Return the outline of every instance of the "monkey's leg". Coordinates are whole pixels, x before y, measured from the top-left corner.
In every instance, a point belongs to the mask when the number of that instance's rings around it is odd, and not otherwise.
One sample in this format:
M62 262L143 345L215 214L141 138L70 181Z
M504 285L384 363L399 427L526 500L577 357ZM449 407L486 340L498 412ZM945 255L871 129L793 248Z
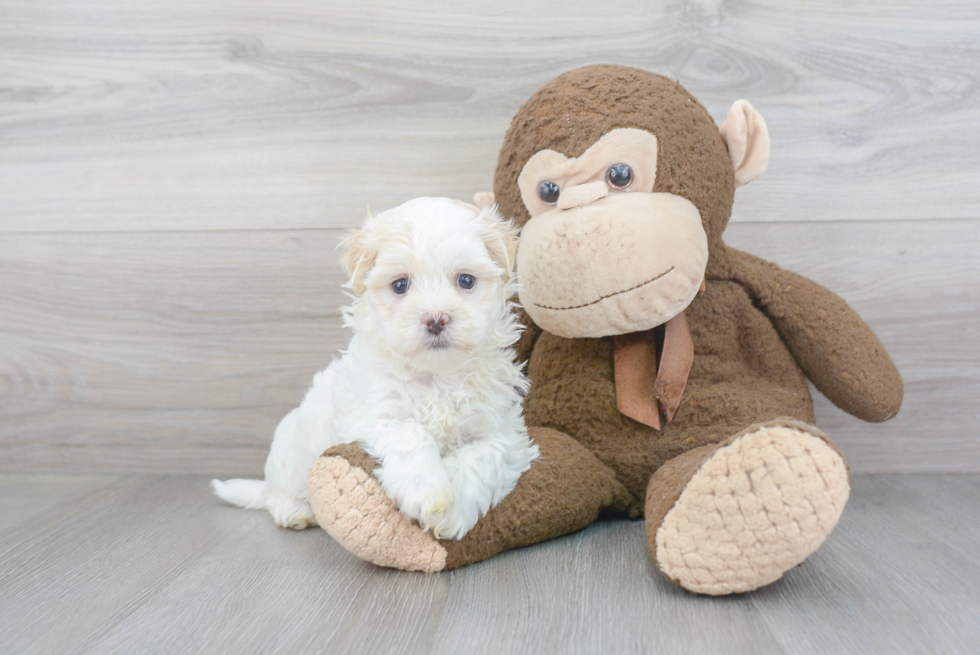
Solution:
M828 437L812 426L789 419L779 419L750 427L720 443L698 448L676 457L657 470L648 486L645 515L648 547L661 572L678 585L695 593L718 595L750 591L777 580L813 553L836 525L849 496L849 477L846 463Z
M312 468L309 481L309 501L320 526L346 549L362 559L381 566L430 572L454 569L483 560L503 551L540 542L584 528L602 514L639 516L640 506L609 469L584 447L563 433L545 428L530 428L531 439L539 446L541 455L521 477L513 491L493 509L461 540L437 540L414 521L401 514L372 475L376 462L355 444L346 444L328 449Z

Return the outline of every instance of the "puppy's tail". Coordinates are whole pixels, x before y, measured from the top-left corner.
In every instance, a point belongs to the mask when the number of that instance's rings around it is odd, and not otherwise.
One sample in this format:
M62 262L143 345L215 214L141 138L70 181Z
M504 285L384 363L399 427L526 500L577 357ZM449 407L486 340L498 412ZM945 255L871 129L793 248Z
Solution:
M264 481L247 479L233 479L225 481L214 479L211 483L211 488L218 497L228 503L247 509L264 509L266 504L266 486Z

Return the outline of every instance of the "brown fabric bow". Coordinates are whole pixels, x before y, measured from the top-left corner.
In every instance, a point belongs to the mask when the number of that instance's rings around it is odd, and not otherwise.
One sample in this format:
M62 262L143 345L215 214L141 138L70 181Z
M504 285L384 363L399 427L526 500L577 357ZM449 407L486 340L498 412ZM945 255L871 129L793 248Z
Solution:
M682 312L662 325L649 330L614 337L614 376L618 411L639 422L659 430L661 426L660 411L662 407L667 423L671 422L679 406L688 380L694 357L694 348L685 313ZM658 342L662 345L658 362Z

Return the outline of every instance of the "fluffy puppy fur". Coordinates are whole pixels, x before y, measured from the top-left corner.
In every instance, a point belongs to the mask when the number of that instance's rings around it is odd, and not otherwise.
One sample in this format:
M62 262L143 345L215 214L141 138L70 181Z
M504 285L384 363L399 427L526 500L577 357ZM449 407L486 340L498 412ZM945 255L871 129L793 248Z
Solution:
M514 360L513 346L521 331L512 311L515 286L512 273L517 237L512 223L502 220L494 207L482 209L446 198L419 198L367 219L365 225L346 239L343 260L354 302L343 310L345 324L354 334L344 355L317 374L301 405L288 414L277 427L265 468L265 480L212 481L214 492L229 503L252 509L266 508L280 526L299 530L316 524L306 498L309 469L329 446L356 441L380 463L374 474L403 513L440 538L462 538L486 512L508 494L539 451L529 439L522 415L522 402L529 383Z

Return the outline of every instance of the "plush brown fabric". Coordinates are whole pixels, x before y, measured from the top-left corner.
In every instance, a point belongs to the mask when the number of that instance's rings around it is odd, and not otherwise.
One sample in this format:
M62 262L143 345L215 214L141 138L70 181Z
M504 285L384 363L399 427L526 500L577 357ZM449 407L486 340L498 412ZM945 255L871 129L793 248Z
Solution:
M698 208L709 241L708 285L684 311L695 351L687 384L673 420L658 430L625 416L617 407L614 367L614 338L562 338L541 330L521 311L521 319L527 328L517 347L519 360L527 362L532 386L525 403L525 418L543 454L506 499L460 542L441 542L448 552L447 567L459 567L505 550L578 530L604 513L636 515L646 497L648 518L654 533L701 464L736 435L765 421L802 422L806 434L815 433L813 407L806 376L837 405L865 420L885 420L898 412L903 392L901 378L878 338L844 301L819 285L764 261L726 247L720 238L730 216L735 187L732 165L724 140L706 110L677 83L649 72L617 66L589 66L563 74L543 87L518 111L504 140L495 177L495 195L502 212L522 224L530 220L516 181L527 159L545 147L575 158L613 128L640 128L654 133L659 143L655 191L683 196Z
M710 246L719 238L730 216L735 186L734 174L725 143L704 107L675 81L642 70L620 66L594 65L568 71L546 84L518 110L505 137L499 156L494 183L495 198L503 215L512 217L522 226L530 217L522 202L517 182L520 172L530 157L545 147L571 157L579 157L604 134L615 128L636 128L648 131L658 137L658 170L653 191L672 193L686 198L695 205L703 217Z
M601 516L623 516L635 518L640 515L642 504L629 494L613 473L585 448L565 435L550 429L532 428L529 433L539 447L541 456L521 478L515 490L485 516L463 539L458 541L444 540L439 541L447 551L447 570L486 559L505 550L537 543L582 529Z
M320 457L326 457L337 456L345 458L351 466L361 467L368 475L372 475L377 464L376 460L366 453L359 445L352 443L348 443L331 447L324 452Z
M617 412L613 365L613 338L589 339L563 339L545 332L539 337L530 359L529 374L533 383L524 407L528 425L556 428L579 441L615 472L637 499L643 499L650 476L665 462L690 449L721 441L754 423L785 416L813 424L814 418L812 402L804 375L769 320L754 305L746 290L733 281L712 281L685 311L696 351L684 397L672 422L658 431Z
M672 509L689 482L707 460L720 448L732 443L745 434L764 428L779 426L791 427L819 438L829 445L834 452L843 457L842 453L827 435L810 425L790 419L780 418L750 426L720 443L699 447L686 452L668 461L654 473L647 488L644 514L645 522L645 531L651 555L656 561L654 540L656 534L668 512Z
M659 468L650 480L647 491L644 515L645 523L645 533L651 555L656 563L656 547L650 545L655 543L655 536L668 512L672 509L687 485L704 463L721 447L733 440L734 436L724 442L695 448L672 459Z
M573 70L548 83L517 112L500 151L494 191L502 212L523 222L529 219L518 192L516 178L528 158L544 147L577 157L607 131L619 127L639 127L658 135L658 169L655 189L684 196L700 210L711 248L707 275L709 284L686 311L696 352L688 384L674 421L658 433L616 411L612 339L563 339L547 333L535 334L528 364L533 386L525 406L528 424L553 427L580 441L613 470L637 498L642 498L650 476L661 464L688 450L725 439L754 423L785 415L812 424L815 418L804 372L835 402L863 418L882 419L895 413L902 397L901 379L876 336L840 299L816 284L726 247L721 240L734 196L734 178L726 147L707 111L676 82L642 70L602 65Z
M756 304L772 322L807 376L826 397L843 410L865 421L880 422L893 418L898 412L904 396L903 381L887 351L873 331L845 301L817 283L752 255L725 247L720 255L718 268L726 267L731 278L747 289Z
M812 425L814 417L806 376L837 405L865 420L886 420L897 412L903 396L902 380L878 338L843 300L816 284L762 260L727 248L720 238L729 218L736 184L725 144L707 112L676 83L648 72L614 66L590 66L564 74L542 88L516 114L501 149L494 190L502 212L522 223L529 219L516 182L525 161L545 147L574 158L608 131L622 126L651 130L658 138L658 168L655 189L683 196L699 209L709 241L708 286L686 310L695 352L688 385L674 420L659 432L617 411L612 339L565 339L535 329L524 340L533 387L524 407L528 425L553 427L579 441L613 471L637 499L643 498L652 475L655 511L647 510L654 529L684 488L697 464L748 426L785 416Z
M684 454L660 468L651 480L646 511L648 550L662 573L676 584L696 593L720 595L750 591L775 581L810 556L834 529L846 505L850 491L849 474L845 461L827 437L812 427L793 420L778 420L752 426L709 452L698 449Z
M529 435L539 448L540 456L520 479L515 490L478 522L462 540L438 540L446 552L444 571L484 560L502 551L551 539L586 527L602 516L639 517L642 507L617 479L615 475L585 448L565 435L545 428L532 428ZM401 555L405 563L416 562L419 536L378 525L375 532L352 543L341 543L353 552L376 539L404 538L407 543L384 543L385 550ZM356 444L343 444L324 451L323 458L342 457L353 467L360 467L372 478L377 463ZM318 518L332 513L322 504L330 500L318 496L309 498ZM398 566L398 558L387 557L385 566Z

